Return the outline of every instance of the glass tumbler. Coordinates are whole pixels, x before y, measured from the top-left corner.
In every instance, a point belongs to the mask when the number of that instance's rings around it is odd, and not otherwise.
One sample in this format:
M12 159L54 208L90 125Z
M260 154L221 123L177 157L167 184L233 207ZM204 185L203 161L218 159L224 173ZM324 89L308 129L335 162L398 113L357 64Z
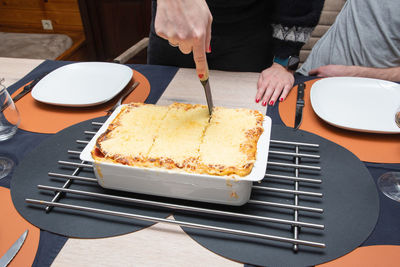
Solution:
M0 82L0 141L4 141L9 139L14 136L17 130L20 123L20 116L16 106L13 101L11 97L5 87L2 83L4 80L3 78Z
M0 142L7 140L14 136L17 130L20 123L20 118L19 113L11 97L5 87L2 83L5 79L0 79ZM0 153L0 179L6 177L12 170L14 165L14 161L8 157L4 156Z

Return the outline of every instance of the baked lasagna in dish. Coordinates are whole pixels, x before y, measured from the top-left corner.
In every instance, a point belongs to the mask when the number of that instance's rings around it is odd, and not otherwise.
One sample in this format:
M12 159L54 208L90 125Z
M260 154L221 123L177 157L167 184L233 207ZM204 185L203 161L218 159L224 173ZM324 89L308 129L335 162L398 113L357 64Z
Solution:
M119 113L109 125L106 131L100 135L91 154L95 161L116 163L138 167L159 168L201 174L206 174L222 176L228 175L247 176L251 171L256 159L257 143L263 131L263 124L264 116L258 111L247 109L234 109L215 107L210 120L207 106L176 103L166 106L134 103L123 106Z

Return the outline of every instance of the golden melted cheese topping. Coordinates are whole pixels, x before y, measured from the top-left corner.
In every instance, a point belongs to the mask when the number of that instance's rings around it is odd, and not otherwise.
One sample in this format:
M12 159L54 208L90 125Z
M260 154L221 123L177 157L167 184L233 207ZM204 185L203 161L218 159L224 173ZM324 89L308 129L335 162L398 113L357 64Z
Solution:
M199 148L204 131L209 119L209 116L207 107L202 105L193 105L174 103L170 107L166 116L161 123L158 135L148 155L149 159L168 159L173 161L176 166L181 168L184 167L186 161L197 157Z
M100 155L93 149L92 154L95 159L102 161L111 161L134 166L157 167L172 169L183 169L190 172L199 173L205 173L213 175L234 175L244 176L251 172L256 156L257 143L262 131L263 115L257 111L245 109L230 109L219 107L215 107L210 121L207 107L203 105L195 105L175 103L167 107L141 104L133 104L125 106L111 124L105 134L98 138L96 147L101 151Z
M110 126L109 130L101 144L101 148L103 152L105 151L106 156L112 157L125 156L123 157L136 158L134 157L142 158L146 157L151 147L158 132L159 126L168 111L168 108L164 106L146 105L135 105L131 106L124 106L119 114Z
M249 111L241 109L235 109L215 108L213 112L210 124L205 133L200 149L199 157L200 164L205 165L207 169L213 172L226 167L233 166L237 168L241 168L250 162L247 152L243 150L243 146L247 141L247 131L257 125L256 117Z

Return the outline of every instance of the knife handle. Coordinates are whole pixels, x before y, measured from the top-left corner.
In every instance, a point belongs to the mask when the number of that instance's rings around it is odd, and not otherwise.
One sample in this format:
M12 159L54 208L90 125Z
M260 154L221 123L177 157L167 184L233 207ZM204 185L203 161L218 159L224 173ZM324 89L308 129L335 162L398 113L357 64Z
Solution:
M205 73L203 75L200 79L200 80L202 83L207 81L209 77L209 71L208 64L206 61L205 65L206 69L205 68Z
M303 100L304 99L304 95L305 85L304 83L300 83L298 86L297 93L297 100L301 100L299 99Z

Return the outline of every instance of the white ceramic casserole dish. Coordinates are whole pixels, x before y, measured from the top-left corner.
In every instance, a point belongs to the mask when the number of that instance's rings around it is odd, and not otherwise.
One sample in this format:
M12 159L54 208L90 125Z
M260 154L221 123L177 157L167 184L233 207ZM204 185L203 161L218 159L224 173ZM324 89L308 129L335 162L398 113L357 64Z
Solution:
M154 168L146 168L130 166L115 163L99 162L94 161L91 152L96 145L96 141L101 134L107 130L108 126L120 111L122 106L119 106L106 121L82 152L80 156L81 160L92 163L94 172L97 178L99 185L105 188L168 197L198 201L239 206L244 204L249 200L253 182L261 181L264 177L266 169L270 141L271 119L266 115L263 124L264 130L257 144L257 152L256 161L250 174L244 177L222 176L216 176L204 174L196 174L178 171Z

